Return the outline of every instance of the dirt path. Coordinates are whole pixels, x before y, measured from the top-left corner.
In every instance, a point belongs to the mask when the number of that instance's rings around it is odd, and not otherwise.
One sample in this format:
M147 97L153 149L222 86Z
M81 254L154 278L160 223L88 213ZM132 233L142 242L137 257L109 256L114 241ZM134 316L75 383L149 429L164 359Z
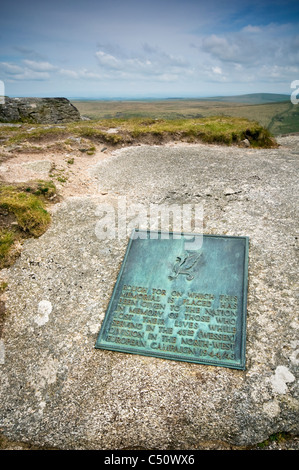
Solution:
M57 142L56 148L49 149L47 144L39 145L37 149L27 148L25 145L20 148L4 151L5 160L0 166L0 180L7 183L20 182L27 182L38 179L47 180L52 180L56 185L59 195L64 198L77 195L89 195L97 193L97 186L94 180L90 177L89 171L93 166L111 156L111 149L101 146L94 149L91 155L87 153L88 146L80 145L80 141L71 147L70 151L61 150L58 148L59 142Z
M2 161L0 164L0 181L7 183L17 183L28 182L36 180L52 180L56 187L61 200L71 196L88 196L101 194L101 190L97 181L92 174L95 167L102 162L112 157L121 150L112 146L96 145L92 145L92 151L87 151L90 147L90 143L79 138L74 138L69 148L65 148L65 142L58 140L50 145L47 143L42 143L34 146L27 143L20 145L8 147L0 146L0 153L2 156ZM170 142L160 147L187 147L195 144L175 142ZM135 144L142 147L147 144Z

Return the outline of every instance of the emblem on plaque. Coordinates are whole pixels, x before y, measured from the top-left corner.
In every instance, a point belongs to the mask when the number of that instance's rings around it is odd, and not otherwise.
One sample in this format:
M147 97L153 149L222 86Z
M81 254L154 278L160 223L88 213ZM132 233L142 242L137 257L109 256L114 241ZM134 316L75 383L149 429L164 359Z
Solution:
M176 258L176 262L172 266L172 270L173 274L168 276L169 279L172 280L176 279L179 275L185 275L187 280L190 281L194 278L194 269L200 259L202 254L201 252L191 253L185 252L184 254Z

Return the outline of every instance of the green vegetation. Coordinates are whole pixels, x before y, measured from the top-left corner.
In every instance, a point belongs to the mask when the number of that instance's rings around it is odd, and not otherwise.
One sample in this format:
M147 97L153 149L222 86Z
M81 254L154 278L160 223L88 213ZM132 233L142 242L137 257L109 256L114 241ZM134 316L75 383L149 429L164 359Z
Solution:
M239 97L229 97L213 99L180 99L137 101L72 101L81 114L91 119L129 119L134 118L171 119L192 119L216 116L227 116L242 118L257 122L275 135L293 132L299 132L299 105L294 105L288 100L286 95L284 102L282 95L260 94Z
M258 447L262 449L269 446L272 442L282 443L283 442L289 439L290 439L290 435L288 433L284 432L279 432L269 436L269 438L264 441L263 442L258 444Z
M88 154L86 155L94 155L96 151L96 147L94 145L90 147L89 147L86 153Z
M50 224L51 218L45 207L45 202L56 190L52 182L37 181L30 186L14 185L0 185L0 268L10 265L18 254L17 245L19 245L24 238L33 237L38 237L44 233Z
M11 256L11 251L14 244L16 240L16 236L14 232L6 229L0 229L0 268L2 268L8 265L9 264L8 260L10 260Z
M178 123L179 132L181 132L184 137L190 137L194 139L198 138L204 142L211 143L221 143L229 145L239 143L246 138L252 143L250 145L264 147L273 146L273 142L269 133L261 126L255 122L249 122L245 119L221 117L213 117L197 120L189 120ZM169 133L175 132L175 129L170 126Z
M93 145L87 148L81 148L79 149L82 153L86 153L88 155L94 155L96 151L96 147ZM101 132L98 137L99 137L99 140L102 140L103 138L103 136ZM93 137L93 138L97 138L96 132ZM105 138L104 139L105 141Z
M30 185L25 187L25 191L31 193L36 196L42 196L47 200L51 199L50 200L54 198L56 194L56 189L55 184L51 181L37 180L39 181L33 182L32 181ZM22 185L18 185L19 189L20 188L24 187Z
M196 119L171 119L173 120L142 118L120 119L103 120L95 122L96 126L100 125L102 129L114 127L118 129L118 134L108 134L101 130L97 135L97 127L93 128L93 138L106 136L104 142L107 142L107 135L111 143L111 137L115 138L115 142L124 142L141 141L145 138L151 138L153 142L163 142L163 139L168 138L193 142L199 141L209 143L216 143L229 145L234 144L239 144L243 139L248 139L252 146L261 147L273 147L275 143L269 132L256 122L251 122L246 119L226 117L222 116L213 116L215 117ZM88 126L92 126L91 122Z
M65 171L65 169L61 169L53 168L50 174L49 175L50 177L55 179L59 182L61 183L65 183L67 180L67 178L64 173ZM54 183L52 183L54 186L55 187Z
M269 123L267 127L274 135L291 133L294 132L299 132L299 105L294 105L291 103L285 103L283 107L282 105L279 110L277 107L277 112L272 118Z
M14 214L19 227L30 235L34 236L40 236L46 229L50 222L50 216L46 210L45 210L43 202L36 195L21 191L19 191L13 186L2 186L0 189L0 208Z
M227 96L220 96L202 99L205 101L213 101L217 100L217 101L233 103L233 102L237 103L256 104L260 104L276 102L288 101L290 96L285 94L269 93L252 93L250 94L237 95Z
M4 281L1 281L0 284L0 295L5 291L8 286L8 283Z
M215 116L173 119L136 117L124 118L115 118L96 120L82 121L66 124L61 129L61 126L45 126L36 124L33 130L24 124L21 128L13 128L1 130L2 136L7 138L5 145L13 145L23 142L29 142L38 138L40 142L51 139L55 141L56 147L60 144L68 145L69 138L82 138L92 142L77 150L92 156L96 150L95 144L102 143L113 146L126 145L142 142L156 144L171 140L181 140L189 142L203 142L229 145L234 144L238 145L245 138L249 140L252 146L261 147L272 147L275 143L268 130L258 122L241 117L221 116ZM111 132L112 127L116 130Z
M51 127L38 124L35 124L34 127L24 123L20 128L9 127L1 129L1 134L3 137L8 136L7 144L11 145L16 144L22 143L25 141L40 141L48 137L49 138L53 137L56 138L65 134L65 129L60 126L60 127L55 126Z

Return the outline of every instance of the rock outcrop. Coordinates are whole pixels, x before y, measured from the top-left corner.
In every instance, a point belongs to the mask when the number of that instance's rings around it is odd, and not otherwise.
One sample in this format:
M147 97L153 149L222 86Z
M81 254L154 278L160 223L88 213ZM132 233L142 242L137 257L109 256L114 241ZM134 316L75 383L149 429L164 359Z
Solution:
M12 267L2 272L8 285L5 294L6 315L0 342L0 432L9 439L33 445L63 449L223 449L256 445L276 433L298 434L298 370L299 360L297 283L298 279L298 137L281 138L277 149L258 149L201 145L145 146L120 149L93 168L90 175L99 185L97 197L71 197L55 206L51 227L42 237L24 242L22 255ZM95 349L95 344L127 245L126 238L111 235L105 239L99 237L97 228L104 211L112 208L118 216L118 228L126 205L130 225L135 212L154 204L192 204L203 203L203 233L250 236L246 356L246 369L242 371L227 368L181 362Z
M68 99L64 98L13 98L5 97L5 103L0 106L0 122L28 122L44 124L56 124L82 120L80 114L76 107L72 105Z

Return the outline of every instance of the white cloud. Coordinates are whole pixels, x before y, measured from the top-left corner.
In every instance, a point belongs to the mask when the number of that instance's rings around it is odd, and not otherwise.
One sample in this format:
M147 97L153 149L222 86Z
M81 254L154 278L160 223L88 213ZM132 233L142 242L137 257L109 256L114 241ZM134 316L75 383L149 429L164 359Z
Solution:
M103 79L103 75L98 73L93 72L86 69L80 69L76 71L75 70L67 69L59 69L58 71L59 75L71 79L79 80L78 79L94 80L98 80Z
M23 73L14 76L14 79L19 80L31 80L44 81L49 79L50 78L50 74L46 72L42 72L32 71L25 69Z
M214 73L218 75L222 75L222 73L223 73L221 68L217 66L213 67L212 68L213 73Z
M116 69L118 70L123 68L124 67L123 62L118 59L112 55L108 54L103 51L99 51L95 53L99 63L99 65L109 69Z
M119 35L109 35L96 38L93 43L98 48L93 53L89 43L84 41L73 56L71 49L69 55L50 54L40 55L32 49L16 48L20 54L13 60L0 62L0 78L4 81L15 82L15 89L22 86L16 84L22 80L46 82L40 84L40 89L55 86L61 88L63 84L67 90L82 90L90 83L89 91L103 89L105 94L121 93L124 97L128 91L131 95L140 91L145 94L158 90L165 94L191 94L197 95L203 93L214 84L219 84L218 89L235 91L237 82L242 87L258 84L286 84L286 89L290 82L299 76L299 36L295 28L290 29L285 25L256 25L250 14L248 20L239 31L227 31L227 29L206 29L207 34L185 28L173 36L165 33L165 40L159 35L145 35L136 37L132 34L125 35L122 43ZM31 89L38 89L37 84L32 84ZM24 83L24 90L31 85Z
M68 78L72 78L77 79L79 77L78 73L72 70L64 69L60 69L59 72L59 74Z
M25 59L27 60L23 60L23 63L31 70L33 70L39 72L46 72L50 71L57 70L57 67L53 65L48 62L35 61Z
M2 72L12 75L19 74L23 72L23 68L15 64L10 63L6 62L1 62L0 65Z
M44 81L57 76L61 76L70 79L98 80L103 78L103 74L96 73L85 68L77 70L68 69L64 68L60 68L48 62L26 60L22 60L21 65L7 62L0 62L0 72L4 79L11 81L20 81L22 80L27 81L34 80Z
M157 76L157 80L163 82L174 82L178 80L179 78L179 76L175 74L170 74L164 73L166 74L161 74Z
M257 33L261 32L261 28L257 26L247 25L249 26L244 27L242 30L242 31L248 33L246 32L251 33Z
M288 82L299 71L299 35L294 33L294 29L289 30L285 25L278 25L279 35L273 23L262 27L249 24L239 31L220 34L212 34L199 38L196 43L192 43L193 50L197 50L198 58L197 68L213 80L223 81L225 76L226 82L237 83L279 83Z
M103 75L102 74L91 72L93 71L89 71L86 69L84 69L79 71L79 76L80 78L89 79L102 79L103 77Z
M27 67L23 67L12 63L2 62L0 64L0 70L3 74L3 78L6 78L10 80L18 80L16 81L23 80L48 80L50 76L49 72L32 70Z
M13 63L3 62L0 63L0 69L3 74L3 78L6 78L10 80L17 80L15 81L26 80L24 81L31 80L35 81L40 79L41 81L49 79L50 77L49 71L57 70L55 69L57 68L48 63L44 62L37 62L24 60L22 64L18 65Z
M180 57L169 54L156 47L152 46L144 42L140 51L131 53L109 45L109 53L102 49L96 52L96 57L103 74L111 76L111 79L121 78L123 80L139 80L170 81L172 82L178 80L180 76L186 72L187 66L186 60ZM114 50L114 56L112 53Z
M153 72L153 64L149 59L144 60L140 58L136 57L126 58L118 58L110 54L105 53L105 52L101 50L95 53L99 64L103 69L107 70L120 71L129 73L148 72Z
M214 34L203 39L201 48L203 52L207 53L214 57L223 62L230 62L234 63L247 62L255 57L256 53L254 45L248 41L237 41L235 37L221 37Z

